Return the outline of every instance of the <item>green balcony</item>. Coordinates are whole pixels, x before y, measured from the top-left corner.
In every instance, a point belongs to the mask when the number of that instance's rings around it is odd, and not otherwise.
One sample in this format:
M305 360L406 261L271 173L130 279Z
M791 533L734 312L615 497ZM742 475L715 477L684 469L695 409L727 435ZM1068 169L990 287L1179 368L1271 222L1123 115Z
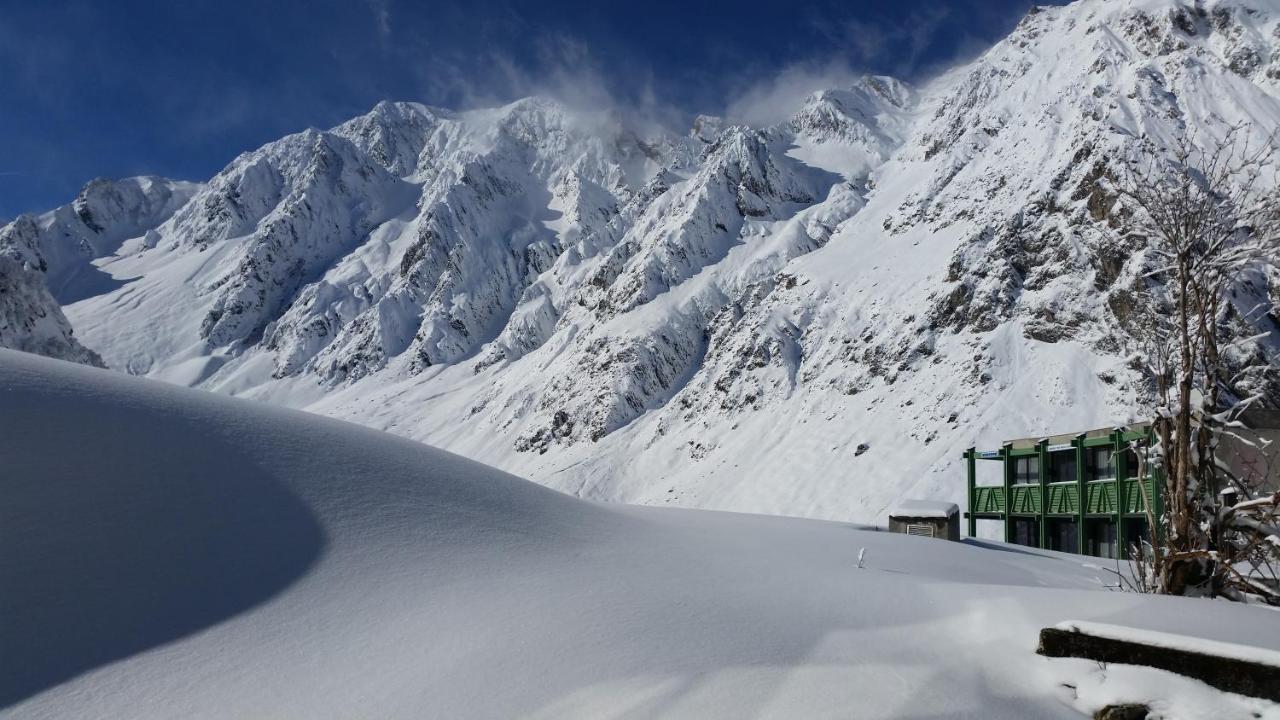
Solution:
M983 486L975 488L973 512L979 515L996 516L1003 515L1005 508L1005 495L1003 486Z
M1146 507L1144 503L1144 495L1147 502L1154 502L1156 489L1154 480L1149 477L1141 481L1134 479L1123 481L1123 501L1124 515L1146 515Z
M1040 513L1042 491L1039 484L1018 484L1011 486L1012 496L1012 501L1009 514L1036 515Z
M1115 515L1118 504L1117 498L1118 486L1114 480L1091 481L1086 484L1086 514L1093 515Z
M1077 483L1070 482L1050 483L1046 486L1048 493L1048 503L1046 513L1050 515L1074 515L1078 513L1079 507L1079 487Z

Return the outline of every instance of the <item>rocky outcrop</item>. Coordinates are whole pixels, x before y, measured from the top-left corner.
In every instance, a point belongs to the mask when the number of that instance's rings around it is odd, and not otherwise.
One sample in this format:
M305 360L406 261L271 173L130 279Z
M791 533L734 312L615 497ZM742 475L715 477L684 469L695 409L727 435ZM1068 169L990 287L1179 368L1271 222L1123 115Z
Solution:
M167 220L199 190L200 185L154 177L137 177L118 180L96 179L85 185L71 203L37 217L21 218L0 228L0 247L28 244L39 250L48 291L61 303L71 302L102 292L110 286L92 264L94 260L115 254L126 239L141 237Z
M142 237L173 215L199 189L200 185L154 177L138 177L119 180L95 179L84 186L71 203L39 216L24 215L0 227L0 346L102 367L102 357L79 342L60 304L108 291L119 284L94 266L93 261L116 253L127 239Z
M5 240L0 246L0 346L60 359L102 367L102 358L78 342L61 308L46 287L45 276L47 264L42 257L35 241L39 232L30 217L22 217L6 228Z
M340 136L309 130L276 143L223 175L241 174L240 182L215 181L213 187L220 188L232 185L241 189L237 196L278 197L278 202L243 243L235 264L206 288L216 298L201 324L200 334L213 346L225 346L249 340L256 341L267 324L273 321L294 299L298 291L347 252L380 223L402 210L412 199L411 186L395 178ZM261 172L277 180L266 188L245 188L245 182ZM193 200L196 204L219 190L209 189ZM204 232L202 238L216 237Z

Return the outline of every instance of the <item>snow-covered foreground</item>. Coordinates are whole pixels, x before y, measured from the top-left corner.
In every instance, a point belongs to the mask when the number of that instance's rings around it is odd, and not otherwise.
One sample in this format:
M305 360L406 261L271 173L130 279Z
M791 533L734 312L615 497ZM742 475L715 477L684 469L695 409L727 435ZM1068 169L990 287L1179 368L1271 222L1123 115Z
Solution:
M1003 718L1074 717L1111 699L1158 700L1177 717L1278 717L1277 706L1224 694L1162 672L1034 656L1038 628L1072 618L1188 634L1280 649L1280 613L1228 604L1144 596L1105 589L1109 573L1070 556L891 535L838 523L711 512L607 505L580 500L412 441L325 418L8 351L0 351L0 711L12 717L484 717L718 717Z

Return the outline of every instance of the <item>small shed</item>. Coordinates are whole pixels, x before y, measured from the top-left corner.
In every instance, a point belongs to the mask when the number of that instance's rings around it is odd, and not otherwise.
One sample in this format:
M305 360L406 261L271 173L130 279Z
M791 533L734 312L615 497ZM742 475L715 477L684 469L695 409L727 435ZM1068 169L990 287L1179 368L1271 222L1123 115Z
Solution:
M959 508L955 503L940 501L907 499L901 501L889 510L889 531L898 533L956 541L960 541Z

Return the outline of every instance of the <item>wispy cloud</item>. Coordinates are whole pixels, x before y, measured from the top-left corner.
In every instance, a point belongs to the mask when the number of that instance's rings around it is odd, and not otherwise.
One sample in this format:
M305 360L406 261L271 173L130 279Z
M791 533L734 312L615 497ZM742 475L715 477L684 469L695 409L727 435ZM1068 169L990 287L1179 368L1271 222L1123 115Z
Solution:
M861 16L848 17L837 23L813 20L814 27L838 47L853 66L867 68L913 82L922 82L943 70L970 59L991 45L991 40L977 37L967 28L974 26L990 29L1013 25L1025 12L1025 7L1010 11L1009 7L962 6L952 3L928 3L914 8L893 22ZM961 18L960 14L981 16L981 21L975 23L973 18ZM939 47L949 48L941 53Z
M261 14L227 13L208 3L177 3L155 6L122 0L125 10L93 3L21 3L0 15L0 96L12 101L0 115L0 129L10 142L0 150L8 190L0 200L0 211L61 201L89 176L149 173L207 176L240 151L310 125L327 127L365 110L381 99L416 100L458 109L502 104L527 95L550 96L573 107L616 112L643 133L650 125L683 132L694 113L719 113L757 125L775 123L795 111L812 91L848 85L867 70L917 80L954 62L958 52L977 52L1013 24L1006 16L1029 0L896 0L892 3L797 3L768 12L725 14L713 8L687 4L676 19L671 9L618 4L585 12L561 6L501 0L417 3L394 0L329 0L307 3L308 12L266 7ZM280 37L305 37L305 42L280 43Z
M865 74L886 74L919 84L945 70L975 57L990 46L990 41L981 39L962 29L954 7L940 2L914 8L893 23L867 16L854 16L834 23L829 17L810 16L811 27L837 49L835 53L826 52L821 59L791 63L777 70L765 72L731 90L724 114L731 120L758 126L781 122L798 110L809 95L820 90L847 87ZM1001 16L987 19L989 25L1013 24L1013 18ZM948 52L939 52L939 45L946 45Z
M652 71L639 67L608 67L597 56L591 43L579 37L561 32L541 32L531 28L521 28L528 41L528 52L518 55L506 49L491 49L481 54L464 57L443 56L433 48L421 48L420 55L414 58L415 74L421 79L423 97L450 98L450 105L458 109L490 107L532 96L551 98L571 108L599 112L611 112L623 116L633 129L642 132L658 127L682 129L690 115L660 98Z
M808 96L819 90L849 87L861 74L842 62L835 61L824 64L796 64L785 67L777 73L765 76L736 92L723 112L730 121L744 123L757 127L775 124L783 121L799 110Z
M392 32L390 6L390 0L367 0L368 5L373 14L377 31L380 38L385 42L390 39Z

